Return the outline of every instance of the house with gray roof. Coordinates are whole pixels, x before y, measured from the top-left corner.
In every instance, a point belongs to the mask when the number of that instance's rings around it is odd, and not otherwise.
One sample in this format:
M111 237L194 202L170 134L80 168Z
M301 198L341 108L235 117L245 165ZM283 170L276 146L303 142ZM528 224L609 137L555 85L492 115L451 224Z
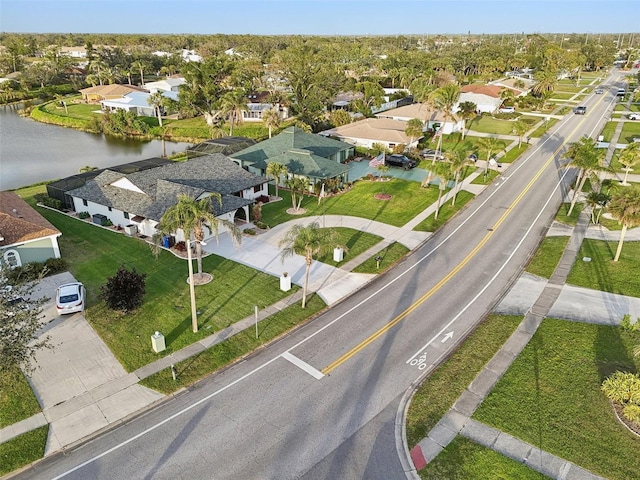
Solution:
M277 135L230 155L231 159L250 172L263 176L269 163L276 162L284 164L291 175L308 177L311 185L326 180L336 178L342 182L347 181L349 168L343 163L354 154L354 146L344 142L305 132L301 129L292 126L287 128Z
M216 192L222 196L222 204L212 201L212 207L217 218L231 222L238 220L249 221L249 206L253 204L257 198L268 195L268 179L246 171L221 153L194 158L184 162L171 164L127 174L107 169L81 187L65 192L72 198L75 212L87 212L95 219L109 219L113 224L123 226L127 232L136 232L150 237L156 233L156 226L167 209L176 204L180 194L185 194L197 199L202 199ZM185 240L181 232L176 232L176 240Z

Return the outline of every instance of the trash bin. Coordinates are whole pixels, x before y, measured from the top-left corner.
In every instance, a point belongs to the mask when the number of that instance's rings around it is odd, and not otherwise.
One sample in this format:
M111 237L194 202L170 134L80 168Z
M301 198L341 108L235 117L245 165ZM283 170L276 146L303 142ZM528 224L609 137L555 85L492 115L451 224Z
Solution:
M157 331L151 336L152 348L154 352L158 353L166 349L165 343L165 339L163 335L159 332Z
M169 236L163 236L162 240L163 242L163 247L165 248L169 248L170 246Z
M287 272L284 272L280 278L280 289L285 292L290 290L291 288L291 277L289 277Z
M333 260L336 262L340 262L343 260L344 256L344 252L343 248L339 247L336 247L334 250Z

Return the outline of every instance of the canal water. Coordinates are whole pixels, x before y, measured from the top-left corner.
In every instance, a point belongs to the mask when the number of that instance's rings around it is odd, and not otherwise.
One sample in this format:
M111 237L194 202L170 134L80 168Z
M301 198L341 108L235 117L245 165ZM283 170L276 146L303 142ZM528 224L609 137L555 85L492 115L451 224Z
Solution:
M161 139L143 142L124 139L115 139L99 134L93 134L62 127L40 123L17 115L17 106L0 106L0 190L13 189L44 181L62 178L78 173L79 169L85 166L102 168L145 159L162 156L163 151ZM192 145L188 143L165 142L165 151L167 155L185 150Z

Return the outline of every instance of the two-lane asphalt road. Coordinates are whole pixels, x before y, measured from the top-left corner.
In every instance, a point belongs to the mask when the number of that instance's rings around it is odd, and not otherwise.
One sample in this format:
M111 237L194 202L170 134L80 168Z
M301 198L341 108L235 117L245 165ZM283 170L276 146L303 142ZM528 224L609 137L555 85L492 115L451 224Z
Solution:
M404 478L396 435L396 412L404 392L415 381L429 372L491 309L516 278L547 229L575 173L561 168L560 153L567 142L575 141L583 134L593 134L608 116L612 95L590 95L587 116L569 115L451 221L399 265L312 322L237 365L207 379L148 413L70 452L48 459L23 474L19 478L112 479L386 479Z

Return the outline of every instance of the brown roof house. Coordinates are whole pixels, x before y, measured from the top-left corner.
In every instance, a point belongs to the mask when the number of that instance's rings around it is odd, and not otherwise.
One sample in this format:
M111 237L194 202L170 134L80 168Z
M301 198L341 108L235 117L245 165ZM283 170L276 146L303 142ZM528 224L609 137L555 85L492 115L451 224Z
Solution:
M58 230L14 192L4 191L0 193L0 253L2 260L12 268L32 262L43 262L50 258L60 258L60 251L57 239L62 233Z
M79 90L84 101L95 103L106 100L110 100L122 98L126 95L133 92L146 92L145 90L137 86L129 85L112 84L110 85L102 85L94 86Z

